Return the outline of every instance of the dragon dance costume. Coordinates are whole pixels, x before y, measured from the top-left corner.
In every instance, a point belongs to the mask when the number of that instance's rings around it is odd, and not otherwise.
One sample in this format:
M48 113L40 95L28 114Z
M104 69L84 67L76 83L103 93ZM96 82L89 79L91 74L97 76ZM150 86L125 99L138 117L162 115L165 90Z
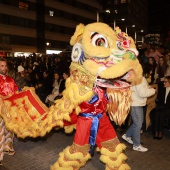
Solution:
M100 151L102 155L100 159L106 164L106 170L125 169L131 169L124 161L128 158L121 152L126 148L125 145L121 144L118 139L115 131L106 113L106 108L108 103L108 99L105 88L96 87L92 90L94 90L95 94L89 102L82 102L79 106L81 109L81 113L77 116L75 112L70 115L71 119L71 122L65 122L64 126L70 125L71 123L76 124L76 130L77 128L72 146L68 147L61 153L60 152L60 157L58 161L51 169L58 170L78 170L81 166L85 165L86 161L91 158L91 155L93 155L95 146L96 144L98 147L98 151Z
M66 88L61 99L55 101L55 105L53 105L49 108L47 108L40 102L38 98L32 90L26 90L12 96L7 99L4 99L1 105L5 106L7 111L1 110L0 114L5 122L8 129L13 132L19 137L24 138L28 136L33 137L43 136L47 133L50 132L53 127L58 128L64 128L66 133L69 133L76 129L74 140L72 145L63 150L59 155L59 158L55 164L51 166L51 170L79 170L90 159L94 152L95 145L97 145L98 150L101 154L100 160L107 165L105 170L129 170L130 168L125 161L127 158L123 152L126 147L118 139L115 131L110 122L109 118L120 126L126 118L130 108L131 97L130 84L133 85L140 83L142 76L142 69L137 58L138 52L134 43L133 39L123 32L118 27L114 30L106 24L98 22L86 25L80 24L77 26L75 32L70 41L70 45L73 46L71 57L72 61L70 67L70 76L66 81ZM25 97L21 97L23 93Z

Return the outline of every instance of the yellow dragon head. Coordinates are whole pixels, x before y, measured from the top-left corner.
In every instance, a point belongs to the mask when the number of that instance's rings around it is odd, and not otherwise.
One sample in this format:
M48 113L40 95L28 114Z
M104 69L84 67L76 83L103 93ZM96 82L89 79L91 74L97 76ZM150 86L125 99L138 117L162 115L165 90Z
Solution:
M118 27L114 30L106 24L102 23L93 23L86 26L82 25L84 24L79 24L76 28L76 30L70 41L70 43L73 47L71 58L73 63L76 63L80 65L93 75L97 77L97 82L101 82L100 79L106 79L125 80L131 84L136 84L141 81L142 73L142 69L139 63L137 58L138 52L134 43L133 39L126 34L122 32ZM115 81L121 86L128 86L122 81Z

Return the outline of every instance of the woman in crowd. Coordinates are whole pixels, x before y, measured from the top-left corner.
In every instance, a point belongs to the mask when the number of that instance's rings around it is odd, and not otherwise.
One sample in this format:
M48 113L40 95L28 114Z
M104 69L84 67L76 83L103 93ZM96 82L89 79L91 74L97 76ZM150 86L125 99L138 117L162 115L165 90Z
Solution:
M61 81L59 89L59 95L55 97L55 99L54 100L62 98L63 94L62 96L62 93L65 89L66 88L65 84L66 80L70 75L70 71L68 70L66 71L64 71L63 76L64 79Z
M62 79L61 80L60 76L58 72L55 72L54 75L53 89L51 94L48 95L45 102L49 104L50 105L52 105L54 102L55 96L56 98L59 94L59 89Z
M163 57L160 57L158 61L158 64L155 70L155 74L154 79L155 77L155 83L159 84L158 85L158 93L162 93L162 92L164 85L163 81L164 81L165 76L169 76L170 74L170 66L168 65Z
M156 60L152 57L149 57L149 62L148 62L152 67L151 80L152 81L148 84L153 84L155 80L154 76L155 74L155 70L157 66Z
M166 76L168 77L165 77L164 82L164 88L163 88L161 93L158 93L157 100L157 105L155 114L154 119L153 125L154 127L154 139L162 139L163 137L163 132L165 120L166 118L170 118L170 92L169 94L170 90L170 76Z
M170 53L166 53L164 57L165 57L165 60L169 67L170 65Z

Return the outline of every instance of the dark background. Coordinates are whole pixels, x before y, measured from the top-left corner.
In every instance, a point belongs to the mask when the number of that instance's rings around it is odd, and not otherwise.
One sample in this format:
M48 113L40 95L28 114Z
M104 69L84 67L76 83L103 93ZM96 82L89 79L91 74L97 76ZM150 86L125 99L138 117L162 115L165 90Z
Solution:
M170 0L148 0L148 23L149 29L148 27L149 33L159 33L166 37L168 36L168 32L170 32Z

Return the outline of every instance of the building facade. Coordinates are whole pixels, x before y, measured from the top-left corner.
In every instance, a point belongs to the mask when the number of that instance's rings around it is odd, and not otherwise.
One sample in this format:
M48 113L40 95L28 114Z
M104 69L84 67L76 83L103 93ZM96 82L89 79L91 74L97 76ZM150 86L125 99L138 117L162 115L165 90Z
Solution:
M120 27L122 31L127 33L134 39L137 46L140 47L144 40L144 34L145 36L148 32L148 0L108 0L106 4L106 2L103 4L105 9L111 9L110 14L110 19L109 23L112 24L113 27L118 26Z
M76 25L80 23L89 24L87 23L96 22L97 12L98 10L102 10L102 6L100 1L94 0L39 0L0 0L0 55L14 56L14 53L19 52L20 54L25 53L46 53L46 50L57 50L61 51L69 46L69 41L75 30Z

